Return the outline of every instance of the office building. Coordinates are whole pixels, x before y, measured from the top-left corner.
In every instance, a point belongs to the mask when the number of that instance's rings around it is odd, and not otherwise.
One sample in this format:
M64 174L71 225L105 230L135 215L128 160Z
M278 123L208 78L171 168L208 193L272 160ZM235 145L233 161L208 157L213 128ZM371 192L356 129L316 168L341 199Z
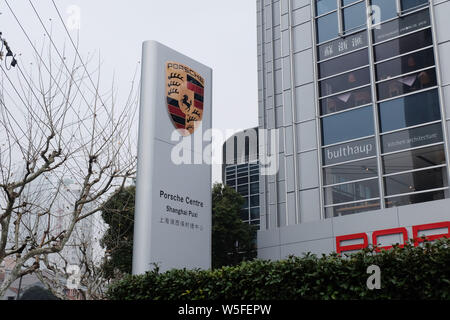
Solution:
M450 0L257 0L258 36L259 129L280 129L278 175L261 176L261 230L258 235L259 258L279 259L292 254L340 252L373 244L387 245L420 235L449 234L450 224L448 129L450 103Z
M222 180L224 184L229 186L236 190L243 197L245 201L241 210L241 218L243 221L253 225L259 226L260 222L259 175L258 150L258 128L251 128L237 133L228 138L223 145L223 149Z

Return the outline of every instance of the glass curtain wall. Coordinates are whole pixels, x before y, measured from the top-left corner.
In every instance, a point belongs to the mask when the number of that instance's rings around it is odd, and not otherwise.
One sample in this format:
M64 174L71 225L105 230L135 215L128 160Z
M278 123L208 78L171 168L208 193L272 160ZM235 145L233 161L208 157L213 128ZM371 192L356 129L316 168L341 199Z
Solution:
M448 197L448 177L442 126L441 110L438 91L430 15L427 1L419 0L398 2L391 0L374 0L367 2L379 9L380 19L372 30L368 30L366 0L315 0L315 18L317 53L317 81L322 140L323 197L326 218L390 207L441 199Z

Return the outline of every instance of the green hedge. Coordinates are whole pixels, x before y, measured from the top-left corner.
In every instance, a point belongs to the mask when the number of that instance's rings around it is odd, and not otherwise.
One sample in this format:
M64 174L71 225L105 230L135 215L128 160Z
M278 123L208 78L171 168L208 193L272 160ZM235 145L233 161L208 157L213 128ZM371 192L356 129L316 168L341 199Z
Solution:
M309 254L302 257L294 257L274 262L258 260L242 263L236 266L207 271L176 269L162 273L155 270L142 275L133 276L129 275L108 289L107 298L114 300L213 300L217 299L236 300L244 300L344 299L450 299L450 239L445 239L426 244L422 247L415 247L409 244L403 248L395 247L391 250L375 253L374 249L367 249L346 257L341 257L336 254L324 255L320 257ZM369 265L378 265L381 270L381 289L369 290L365 284L370 274L366 273Z

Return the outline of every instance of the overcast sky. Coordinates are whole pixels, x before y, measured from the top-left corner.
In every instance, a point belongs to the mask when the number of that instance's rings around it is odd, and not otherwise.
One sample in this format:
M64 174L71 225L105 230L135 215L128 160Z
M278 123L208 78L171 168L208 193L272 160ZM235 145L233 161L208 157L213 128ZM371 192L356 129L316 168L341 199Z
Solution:
M141 43L146 40L156 40L212 68L213 72L213 127L217 129L242 129L257 126L258 122L257 107L257 55L256 32L256 0L67 0L57 0L56 3L67 24L73 22L74 11L69 10L75 6L80 9L80 52L83 57L94 53L99 54L103 61L102 70L104 78L116 77L116 83L119 88L128 88L137 64L141 57ZM32 48L4 0L0 0L0 30L16 54L21 54L21 61L33 61ZM45 32L28 0L8 0L9 4L30 38L38 44L43 38ZM52 31L58 45L62 48L65 44L69 48L69 40L51 0L32 0L34 5L43 21ZM220 168L213 169L213 181L220 181ZM72 36L76 35L76 31L71 31Z

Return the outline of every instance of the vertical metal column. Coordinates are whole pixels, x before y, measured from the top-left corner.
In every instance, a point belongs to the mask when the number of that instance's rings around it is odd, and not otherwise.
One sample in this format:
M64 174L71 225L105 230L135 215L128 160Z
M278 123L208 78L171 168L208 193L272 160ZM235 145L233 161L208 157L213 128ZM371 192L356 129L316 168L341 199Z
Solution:
M368 47L370 68L371 80L371 87L373 103L374 128L375 137L377 152L377 157L378 175L379 185L380 201L381 209L385 208L384 196L385 194L383 179L383 169L382 165L381 156L382 151L381 146L380 130L378 112L378 106L377 102L378 100L376 86L376 80L374 58L373 48L372 29L372 20L369 14L369 9L371 5L369 0L366 0L366 11L368 15L367 19L368 23L367 29L368 41Z
M295 78L294 57L294 53L293 48L294 42L293 35L292 0L288 0L288 14L290 50L289 49L290 59L290 71L291 79L290 77L291 85L291 115L292 121L293 151L294 173L295 210L295 224L301 223L300 215L299 196L299 177L297 147L297 139L296 120L297 120L295 108ZM286 192L286 212L288 207L287 189ZM286 215L286 224L288 225L289 219L288 215ZM287 168L285 167L285 173Z
M435 11L434 5L431 0L429 3L429 9L431 21L431 26L433 41L434 54L436 73L438 88L438 93L440 102L440 106L442 127L444 142L444 151L446 156L447 174L447 184L450 184L450 165L449 138L449 134L447 128L447 118L445 106L445 102L442 85L442 76L440 67L439 50L436 28ZM449 192L447 189L447 193Z
M311 27L312 35L313 53L314 67L313 65L314 89L315 117L316 121L317 154L319 164L319 170L318 174L319 182L319 191L320 213L320 218L321 220L325 219L324 200L323 188L322 155L322 137L321 132L320 111L320 107L318 98L319 96L318 80L317 51L316 26L316 12L314 2L316 0L311 0L311 13L312 29Z

